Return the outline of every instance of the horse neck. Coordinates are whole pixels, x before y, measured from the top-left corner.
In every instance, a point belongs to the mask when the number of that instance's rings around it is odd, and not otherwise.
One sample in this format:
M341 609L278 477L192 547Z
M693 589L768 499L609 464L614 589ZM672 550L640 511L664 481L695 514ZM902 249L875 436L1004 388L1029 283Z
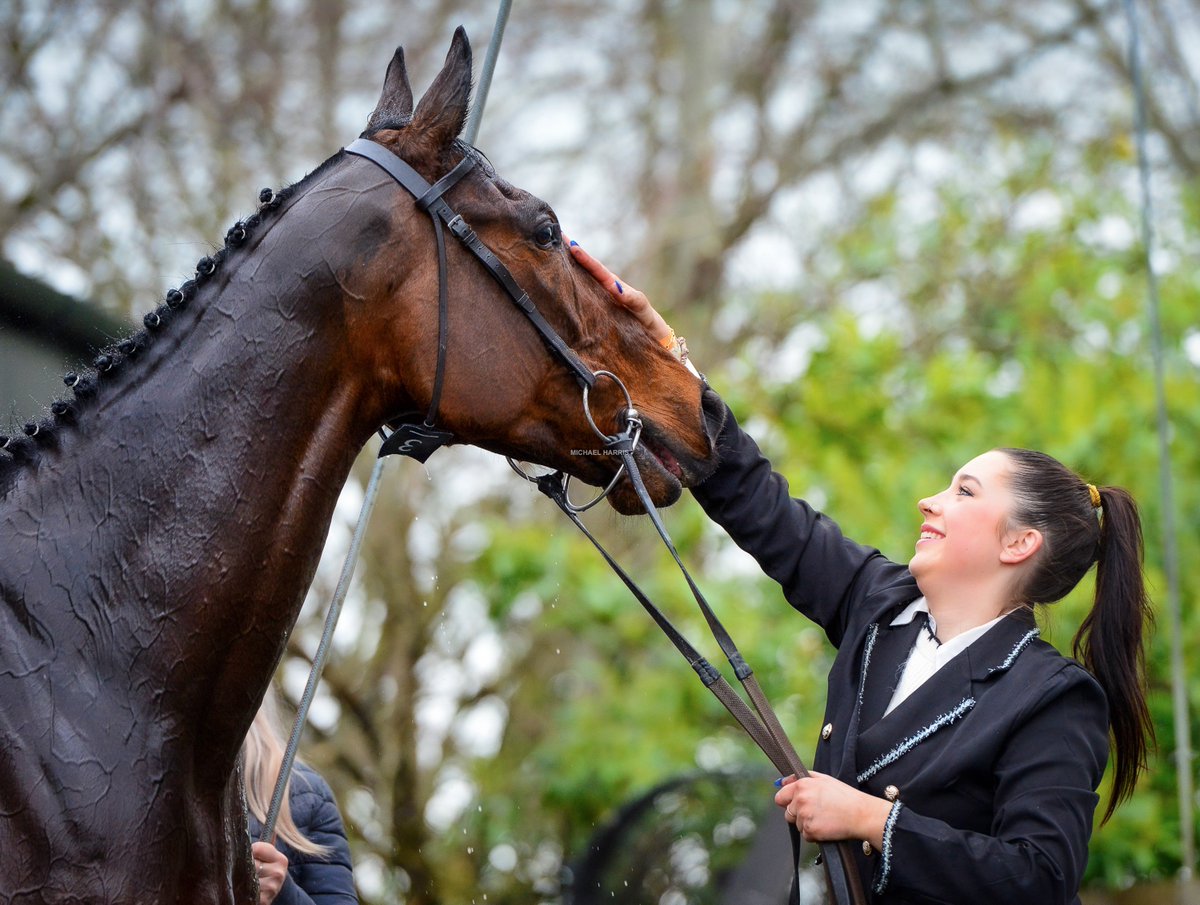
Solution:
M37 581L24 581L23 605L47 627L54 649L112 669L148 674L156 708L177 707L176 714L154 714L226 741L222 761L232 756L279 657L315 568L337 498L354 458L374 427L365 413L342 332L343 296L336 280L310 244L289 236L284 216L250 248L230 256L157 342L105 382L98 399L40 460L36 471L18 484L0 512L0 532L18 540L7 564L0 563L0 589L8 599L16 578L37 561Z

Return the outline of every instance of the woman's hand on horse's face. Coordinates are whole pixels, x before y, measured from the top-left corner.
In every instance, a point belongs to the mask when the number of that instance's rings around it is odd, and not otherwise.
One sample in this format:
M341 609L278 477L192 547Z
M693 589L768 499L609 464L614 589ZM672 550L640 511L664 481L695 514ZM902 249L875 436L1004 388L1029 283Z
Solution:
M578 244L564 236L573 257L606 291L617 304L631 312L647 330L656 341L664 340L671 335L671 329L653 307L645 294L621 280Z
M882 847L882 833L892 805L889 801L865 793L828 775L810 771L809 776L799 779L789 778L775 796L775 803L784 808L786 819L800 830L807 841L823 842L856 839L868 841L878 849Z
M255 841L251 847L259 885L259 894L258 905L270 905L278 895L287 877L288 858L269 843Z

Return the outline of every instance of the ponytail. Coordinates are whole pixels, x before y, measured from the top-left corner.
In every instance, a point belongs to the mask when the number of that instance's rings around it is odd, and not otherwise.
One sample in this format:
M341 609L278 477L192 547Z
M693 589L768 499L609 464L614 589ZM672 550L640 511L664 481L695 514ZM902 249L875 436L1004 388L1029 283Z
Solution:
M1119 804L1132 795L1139 775L1146 767L1148 747L1155 733L1145 697L1145 676L1143 628L1154 621L1143 579L1143 534L1135 502L1127 492L1117 487L1100 488L1102 517L1093 608L1082 623L1073 641L1073 654L1095 676L1108 698L1115 763L1113 792L1103 819L1106 823Z
M1095 488L1049 455L1022 449L1001 449L1013 465L1010 487L1015 502L1010 521L1014 526L1033 527L1043 534L1043 546L1018 592L1020 602L1049 604L1063 597L1078 584L1093 562L1097 563L1094 604L1073 641L1073 654L1099 682L1108 700L1111 741L1115 759L1113 792L1103 819L1107 822L1119 804L1133 793L1139 774L1144 770L1154 731L1145 696L1144 629L1154 621L1143 579L1143 536L1136 504L1128 492L1116 487Z

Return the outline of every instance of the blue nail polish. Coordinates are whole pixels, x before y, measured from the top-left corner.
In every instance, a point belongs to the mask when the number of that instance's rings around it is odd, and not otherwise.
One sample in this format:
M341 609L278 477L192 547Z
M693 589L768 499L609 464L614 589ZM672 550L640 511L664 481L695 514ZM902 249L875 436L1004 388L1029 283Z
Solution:
M573 247L577 247L578 246L578 242L574 240L571 240L569 244L569 245Z
M777 788L781 788L783 784L783 777L779 777L774 782L774 786Z
M615 281L616 288L619 294L623 294L623 289L619 281Z

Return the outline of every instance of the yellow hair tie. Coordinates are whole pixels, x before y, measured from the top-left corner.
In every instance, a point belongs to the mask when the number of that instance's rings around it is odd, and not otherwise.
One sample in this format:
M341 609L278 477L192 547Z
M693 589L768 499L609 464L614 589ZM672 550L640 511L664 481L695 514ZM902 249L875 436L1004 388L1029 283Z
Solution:
M1102 501L1100 493L1096 486L1090 483L1086 485L1089 493L1091 503L1095 509L1101 508Z

